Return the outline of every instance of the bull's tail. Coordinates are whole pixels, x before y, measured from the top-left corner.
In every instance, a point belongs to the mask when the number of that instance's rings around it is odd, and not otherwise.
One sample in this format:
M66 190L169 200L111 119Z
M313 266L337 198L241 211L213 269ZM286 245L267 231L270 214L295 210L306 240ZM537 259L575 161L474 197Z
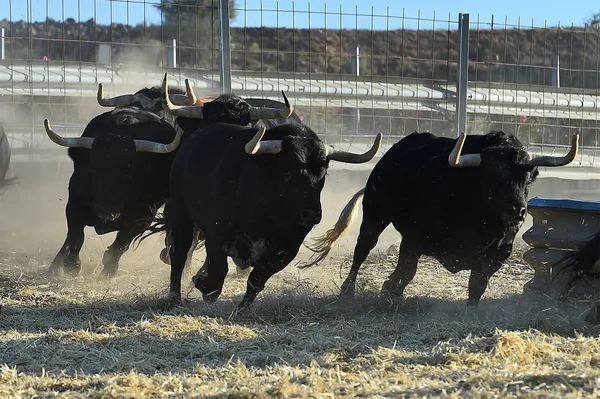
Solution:
M139 234L132 239L132 250L136 250L139 246L143 240L155 234L167 231L167 222L165 217L163 213L158 213L153 217L151 217L151 220L143 219L138 222L142 224L146 224L150 221L150 225Z
M565 256L558 263L558 268L553 274L552 281L556 281L559 276L565 273L571 275L567 284L572 284L577 279L581 277L597 277L600 275L600 271L594 269L595 264L600 261L600 231L587 242L583 245L581 249Z
M356 217L359 202L364 197L365 187L356 193L350 200L343 209L336 223L331 229L327 230L325 234L312 240L312 245L306 245L317 257L309 263L297 266L300 268L307 268L316 264L325 259L335 244L350 227Z

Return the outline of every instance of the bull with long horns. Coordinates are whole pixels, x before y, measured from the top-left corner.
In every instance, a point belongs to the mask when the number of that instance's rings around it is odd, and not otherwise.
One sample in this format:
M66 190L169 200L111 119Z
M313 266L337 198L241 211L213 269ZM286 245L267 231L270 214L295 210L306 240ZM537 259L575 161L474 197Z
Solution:
M538 175L538 166L556 167L566 165L574 160L578 150L578 135L573 136L571 148L566 156L540 156L531 158L516 136L499 131L483 135L461 136L455 139L416 132L400 140L377 163L369 177L366 186L355 194L343 210L335 226L313 242L310 248L319 254L313 262L302 267L308 267L324 259L352 222L356 214L357 207L362 197L363 217L350 271L340 290L343 295L354 295L356 281L360 267L376 244L381 233L391 223L402 236L397 267L382 286L382 294L402 297L405 287L414 279L419 258L423 255L435 257L452 274L462 270L471 270L468 291L468 305L476 305L485 291L489 280L511 254L515 237L526 216L526 206L529 187Z

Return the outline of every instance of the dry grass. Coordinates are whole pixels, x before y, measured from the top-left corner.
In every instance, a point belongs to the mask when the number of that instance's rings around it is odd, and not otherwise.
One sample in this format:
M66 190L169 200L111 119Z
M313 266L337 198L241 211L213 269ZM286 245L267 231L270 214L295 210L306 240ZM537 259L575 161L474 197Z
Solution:
M65 238L64 209L68 176L61 177L58 184L44 173L57 173L49 168L39 168L26 175L22 169L23 183L3 195L0 208L0 240L0 398L63 398L216 397L223 398L304 397L328 398L337 397L542 397L571 398L600 396L600 329L581 320L590 303L571 301L559 306L549 299L522 293L522 286L532 275L521 256L523 248L518 249L508 264L493 278L476 315L465 315L468 273L453 275L431 260L423 259L406 300L389 302L377 296L382 283L394 266L396 257L381 252L399 241L396 232L386 232L361 272L355 300L344 300L335 296L346 273L359 223L355 223L324 264L300 271L292 265L269 281L248 315L231 316L245 289L245 278L229 274L222 297L214 304L204 303L188 285L194 269L183 278L187 304L171 309L165 307L169 269L158 260L162 237L152 237L123 257L118 278L111 282L96 282L103 250L110 244L115 234L98 237L88 228L82 255L84 273L74 280L50 279L41 275ZM332 173L323 196L324 220L313 235L323 234L336 220L343 205L364 183L365 177L346 179ZM201 258L192 264L199 268Z
M216 397L239 398L285 397L424 397L591 397L600 395L600 344L597 327L582 322L580 316L588 304L571 302L557 307L550 299L522 294L522 285L531 275L518 252L493 280L476 315L465 315L467 273L449 274L435 262L424 259L405 301L389 302L377 296L381 283L394 266L395 257L374 252L363 269L356 300L341 300L335 294L340 283L339 266L343 261L345 274L349 260L339 255L327 264L300 272L292 266L271 280L250 314L231 316L245 288L245 279L234 275L228 276L222 298L216 304L205 304L193 289L185 305L170 309L163 306L169 270L154 257L134 265L123 262L120 276L113 282L98 282L89 266L81 277L71 280L48 279L41 274L51 255L3 254L0 260L0 292L3 304L0 315L0 398L90 397L95 398L161 397ZM99 250L85 264L93 263L100 254Z

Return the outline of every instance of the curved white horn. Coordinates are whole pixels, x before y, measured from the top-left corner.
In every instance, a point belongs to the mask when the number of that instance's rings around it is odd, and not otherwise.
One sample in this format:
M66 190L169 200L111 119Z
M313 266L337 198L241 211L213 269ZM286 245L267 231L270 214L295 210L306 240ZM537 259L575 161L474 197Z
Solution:
M249 112L250 114L250 120L257 121L261 119L270 119L287 118L291 115L293 111L293 107L290 103L284 91L282 89L282 93L284 100L285 106L286 108L255 107L251 107Z
M168 86L167 73L165 73L162 84L161 95L161 101L163 109L173 115L178 116L199 119L203 118L203 107L199 106L176 106L172 103L168 94Z
M169 94L169 98L175 106L187 106L185 105L191 106L195 105L198 99L195 94L190 84L189 79L186 78L185 81L186 90L186 94Z
M372 146L368 151L362 154L357 154L349 152L343 151L329 150L326 146L326 156L328 160L331 160L348 163L365 163L370 161L376 154L379 150L381 145L382 137L382 133L378 133Z
M44 119L44 126L48 136L53 142L57 144L65 147L74 148L81 148L90 149L94 141L94 137L88 137L66 138L61 136L52 130L50 123L48 119Z
M261 127L252 139L246 144L245 149L245 153L252 155L277 154L281 152L281 140L275 140L261 141L266 131L266 127Z
M197 103L198 99L194 92L192 87L189 81L186 77L185 82L187 96L189 100L187 104L188 105L194 105Z
M135 98L133 94L129 94L108 98L104 98L103 84L99 83L97 95L97 100L100 105L106 107L118 107L130 105L133 102Z
M178 131L172 142L168 144L159 143L151 141L145 140L134 140L137 152L145 152L158 153L162 154L171 152L178 148L183 134L183 130L178 130Z
M568 153L564 156L540 156L534 157L531 161L531 166L564 166L572 162L575 158L578 152L579 146L579 134L575 134L572 136L571 147Z
M455 146L450 154L448 158L448 162L450 166L455 167L478 167L481 162L481 154L473 154L461 155L462 149L466 140L466 135L463 131L460 135L456 142Z

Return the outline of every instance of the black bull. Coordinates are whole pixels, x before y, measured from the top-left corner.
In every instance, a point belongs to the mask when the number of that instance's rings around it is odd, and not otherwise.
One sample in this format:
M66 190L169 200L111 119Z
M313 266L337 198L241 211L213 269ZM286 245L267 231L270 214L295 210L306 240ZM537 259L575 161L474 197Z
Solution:
M476 305L485 291L490 277L497 271L512 252L513 241L526 215L526 203L529 187L538 174L537 166L561 166L570 163L576 155L578 148L578 135L574 136L571 150L566 157L538 157L531 159L515 135L499 132L492 132L485 135L463 136L457 139L437 137L432 134L415 132L396 143L379 161L370 175L365 188L359 191L344 208L335 226L315 241L311 248L320 255L305 267L312 265L325 258L335 243L349 227L356 213L356 207L363 196L363 217L350 271L341 288L341 294L354 295L356 280L360 267L376 244L381 233L391 223L402 236L397 267L382 286L382 293L402 297L405 288L415 276L419 258L423 255L435 257L448 271L455 273L462 270L470 270L468 305Z
M77 275L81 268L79 253L83 244L85 226L93 226L98 234L102 234L117 231L117 236L104 255L102 276L111 277L117 272L119 259L129 247L134 237L147 228L159 208L163 205L168 194L169 169L179 142L185 140L189 132L174 130L175 116L163 110L163 103L167 102L177 107L192 106L197 110L204 108L195 105L196 99L186 79L188 97L180 88L176 94L167 94L166 74L161 88L143 89L136 93L106 99L103 95L103 87L99 84L98 101L102 106L116 106L114 110L98 115L90 121L79 138L64 138L52 131L49 122L45 121L47 133L55 143L69 148L68 152L74 163L74 171L69 184L69 198L66 209L67 224L68 230L66 240L50 266L49 271L54 274L63 270L72 275ZM236 108L238 98L228 97L224 100L219 98L207 107L210 115L194 124L212 123L211 106L222 119L235 121L240 114ZM266 109L256 110L244 103L245 116L250 120L256 119L258 115L265 117L270 111L273 117L281 117L282 109L272 110Z
M296 255L306 235L321 219L320 195L325 182L326 171L331 160L353 163L367 162L374 157L381 144L381 133L377 138L372 148L362 155L329 150L314 132L304 125L291 123L264 129L247 128L228 124L216 124L198 132L181 146L172 165L169 198L165 209L166 225L156 227L155 231L167 230L172 234L170 296L176 302L181 302L181 279L195 226L205 235L206 260L201 272L194 277L195 286L201 291L205 300L214 301L219 297L228 270L227 256L234 258L237 264L254 266L248 278L246 293L238 308L243 309L250 305L272 275L283 269Z

